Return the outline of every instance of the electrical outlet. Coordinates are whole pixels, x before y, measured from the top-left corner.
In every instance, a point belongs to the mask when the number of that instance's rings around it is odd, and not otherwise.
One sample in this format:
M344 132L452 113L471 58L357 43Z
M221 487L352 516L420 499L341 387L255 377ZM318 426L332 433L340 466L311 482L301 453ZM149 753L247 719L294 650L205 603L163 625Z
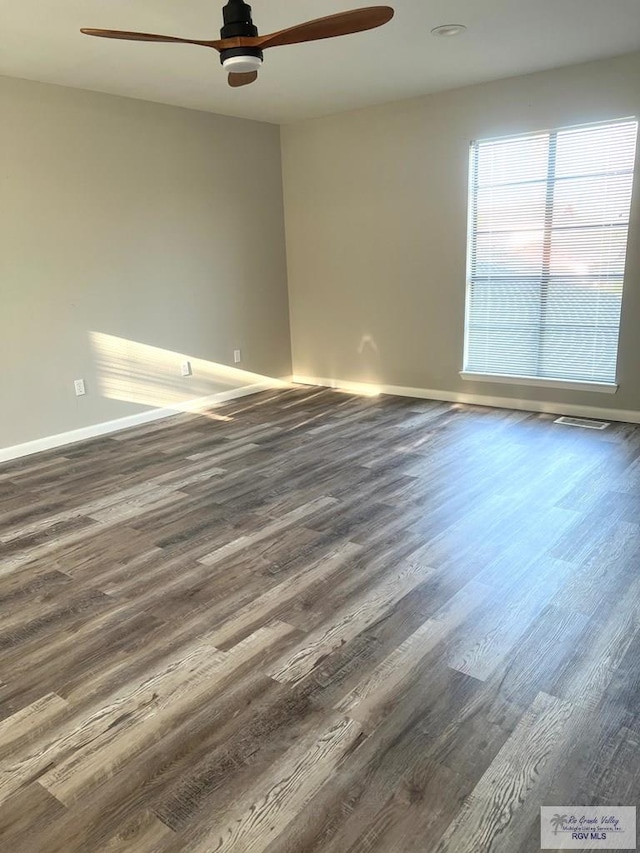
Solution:
M83 379L75 379L74 382L74 387L76 396L82 396L86 394L85 384Z
M234 352L234 363L238 364L239 363L241 362L241 350L239 349L235 349Z
M184 361L181 366L181 374L184 378L192 375L192 369L190 361Z

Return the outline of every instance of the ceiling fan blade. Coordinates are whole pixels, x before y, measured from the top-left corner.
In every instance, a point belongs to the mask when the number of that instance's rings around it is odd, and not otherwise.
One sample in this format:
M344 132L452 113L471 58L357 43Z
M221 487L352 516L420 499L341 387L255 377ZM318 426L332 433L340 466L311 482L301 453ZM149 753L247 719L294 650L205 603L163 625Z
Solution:
M264 36L259 36L254 40L259 48L265 48L306 42L340 36L359 32L378 27L390 21L394 14L394 10L387 6L373 6L349 11L313 20Z
M242 73L234 72L229 72L228 79L229 86L236 88L247 85L253 82L257 79L258 75L257 71L253 71Z
M105 38L113 39L137 41L167 43L182 43L199 45L219 49L220 40L195 40L163 35L123 31L87 28L81 28L83 34Z
M387 23L394 16L394 10L387 6L374 6L349 11L313 20L273 33L262 36L244 36L210 40L198 40L155 34L125 31L89 28L82 28L81 32L87 35L111 39L145 42L190 44L212 48L219 51L238 47L265 48L325 39L373 29ZM246 79L232 83L230 78L249 78L251 74L237 74L229 75L229 84L235 87L253 82L256 78Z

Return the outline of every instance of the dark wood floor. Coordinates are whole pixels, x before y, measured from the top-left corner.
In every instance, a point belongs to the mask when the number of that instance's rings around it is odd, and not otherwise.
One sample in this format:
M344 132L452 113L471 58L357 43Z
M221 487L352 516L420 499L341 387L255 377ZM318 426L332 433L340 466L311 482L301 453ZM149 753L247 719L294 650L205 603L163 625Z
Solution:
M302 388L244 398L202 416L186 415L0 467L0 833L2 850L14 853L156 853L365 853L532 853L539 850L539 805L637 804L640 797L640 428L618 424L601 433L554 425L550 416L394 398L365 398Z

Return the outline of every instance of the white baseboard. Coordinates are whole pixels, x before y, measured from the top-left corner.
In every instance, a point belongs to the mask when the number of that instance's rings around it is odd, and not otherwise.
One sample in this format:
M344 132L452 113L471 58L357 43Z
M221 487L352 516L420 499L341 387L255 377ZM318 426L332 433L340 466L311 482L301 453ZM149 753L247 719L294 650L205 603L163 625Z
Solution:
M640 423L640 411L614 409L573 404L490 396L390 385L379 385L371 383L352 382L325 378L293 375L290 380L295 383L326 387L369 396L384 394L442 401L554 414L618 421L632 423Z
M562 415L568 415L633 423L640 423L640 412L631 410L621 410L572 404L479 395L464 393L390 385L380 385L323 378L295 375L253 384L176 404L172 407L152 409L133 415L69 431L0 449L0 463L144 424L172 416L181 412L197 412L224 402L270 389L289 387L290 383L326 387L369 396L385 394L417 398Z
M170 407L152 409L136 414L45 437L20 444L0 449L0 463L96 437L156 421L179 413L190 412L196 413L227 401L271 389L289 387L289 376L285 379L275 379L249 385L178 403Z

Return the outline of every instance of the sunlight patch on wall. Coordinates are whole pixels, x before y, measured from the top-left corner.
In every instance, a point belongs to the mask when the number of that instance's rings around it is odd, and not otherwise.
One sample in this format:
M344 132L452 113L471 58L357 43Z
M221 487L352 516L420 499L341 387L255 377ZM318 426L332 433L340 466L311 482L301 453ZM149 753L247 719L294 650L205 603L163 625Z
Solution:
M223 392L258 385L268 388L280 388L289 387L287 382L227 365L198 358L190 354L177 352L96 331L89 331L89 337L95 360L100 392L105 397L152 407L191 411L198 410L198 400ZM185 377L181 375L181 364L188 360L191 365L192 375Z
M341 381L330 386L331 387L338 392L363 396L372 397L380 396L381 390L378 386L368 383L352 382L345 382Z
M330 388L335 391L341 393L371 397L378 397L382 392L381 387L375 384L366 382L354 382L338 380L331 378L326 378L312 377L296 374L292 376L292 382L307 385L319 386Z

